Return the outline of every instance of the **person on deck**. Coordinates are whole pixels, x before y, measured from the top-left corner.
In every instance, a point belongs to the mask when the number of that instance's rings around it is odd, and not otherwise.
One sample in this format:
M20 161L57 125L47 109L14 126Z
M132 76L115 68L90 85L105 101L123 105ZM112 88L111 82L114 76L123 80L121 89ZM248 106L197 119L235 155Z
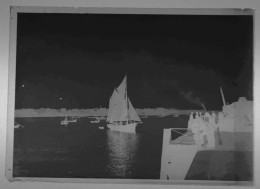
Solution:
M193 112L191 112L190 117L188 123L188 129L191 129L193 122L194 119Z

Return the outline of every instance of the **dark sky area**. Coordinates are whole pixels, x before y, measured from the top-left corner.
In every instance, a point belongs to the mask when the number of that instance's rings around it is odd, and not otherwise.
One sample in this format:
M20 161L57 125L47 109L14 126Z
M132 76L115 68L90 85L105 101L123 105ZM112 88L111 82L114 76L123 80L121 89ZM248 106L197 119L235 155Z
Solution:
M19 13L18 18L17 41L16 92L16 108L82 108L107 107L114 88L120 84L127 73L128 95L135 108L154 108L159 107L185 109L201 109L201 103L204 103L207 109L222 109L222 101L219 89L222 86L226 100L231 103L237 100L239 96L245 96L252 101L252 71L253 67L252 48L253 16L165 15L127 15L105 14L59 14Z

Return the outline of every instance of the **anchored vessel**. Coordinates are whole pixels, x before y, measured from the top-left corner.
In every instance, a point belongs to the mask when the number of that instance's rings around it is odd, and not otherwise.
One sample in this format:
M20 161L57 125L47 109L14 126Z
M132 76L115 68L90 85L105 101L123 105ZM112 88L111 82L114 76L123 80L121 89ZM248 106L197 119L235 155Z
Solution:
M96 119L89 122L93 123L100 123L101 118L100 120L100 118L96 116L95 118Z
M61 125L65 125L66 126L70 123L76 123L77 121L78 120L74 117L68 118L68 116L66 116L64 120L61 121Z
M18 123L14 122L14 129L17 129L24 128L24 126Z
M225 100L222 90L221 91L223 102L223 109L216 114L207 112L203 115L196 113L195 117L191 114L188 124L188 128L164 129L160 179L167 180L207 180L234 181L232 182L243 181L252 182L253 174L253 101L248 100L244 97L240 97L237 102L228 105ZM179 132L179 137L175 134Z
M133 106L127 94L127 77L126 75L122 82L118 87L119 88L115 88L109 102L109 106L107 119L106 121L108 122L107 127L111 130L119 131L124 132L135 133L137 124L142 122L136 111Z

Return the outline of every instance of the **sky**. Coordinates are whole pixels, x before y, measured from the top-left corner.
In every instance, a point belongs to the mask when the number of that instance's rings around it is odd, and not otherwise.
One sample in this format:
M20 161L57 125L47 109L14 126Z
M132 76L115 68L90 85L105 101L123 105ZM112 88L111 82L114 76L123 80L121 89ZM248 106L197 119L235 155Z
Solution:
M202 109L202 102L207 109L222 109L222 102L220 91L221 86L226 99L229 103L236 102L239 96L243 96L252 101L253 67L252 49L253 20L252 16L174 15L127 15L105 14L62 14L18 13L16 73L16 98L15 102L16 108L85 108L108 107L110 97L115 87L119 85L127 73L128 96L135 108L153 108Z

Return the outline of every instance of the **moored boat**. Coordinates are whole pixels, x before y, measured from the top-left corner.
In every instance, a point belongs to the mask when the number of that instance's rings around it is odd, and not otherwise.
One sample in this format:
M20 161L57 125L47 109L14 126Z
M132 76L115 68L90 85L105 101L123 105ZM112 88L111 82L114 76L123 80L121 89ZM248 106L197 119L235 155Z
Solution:
M18 123L14 122L14 129L19 129L24 127L24 126Z
M68 118L68 116L66 116L64 120L61 121L61 125L65 125L66 126L70 123L76 123L77 121L78 120L74 117Z
M100 123L100 119L101 120L99 117L95 117L95 120L89 121L92 123Z

